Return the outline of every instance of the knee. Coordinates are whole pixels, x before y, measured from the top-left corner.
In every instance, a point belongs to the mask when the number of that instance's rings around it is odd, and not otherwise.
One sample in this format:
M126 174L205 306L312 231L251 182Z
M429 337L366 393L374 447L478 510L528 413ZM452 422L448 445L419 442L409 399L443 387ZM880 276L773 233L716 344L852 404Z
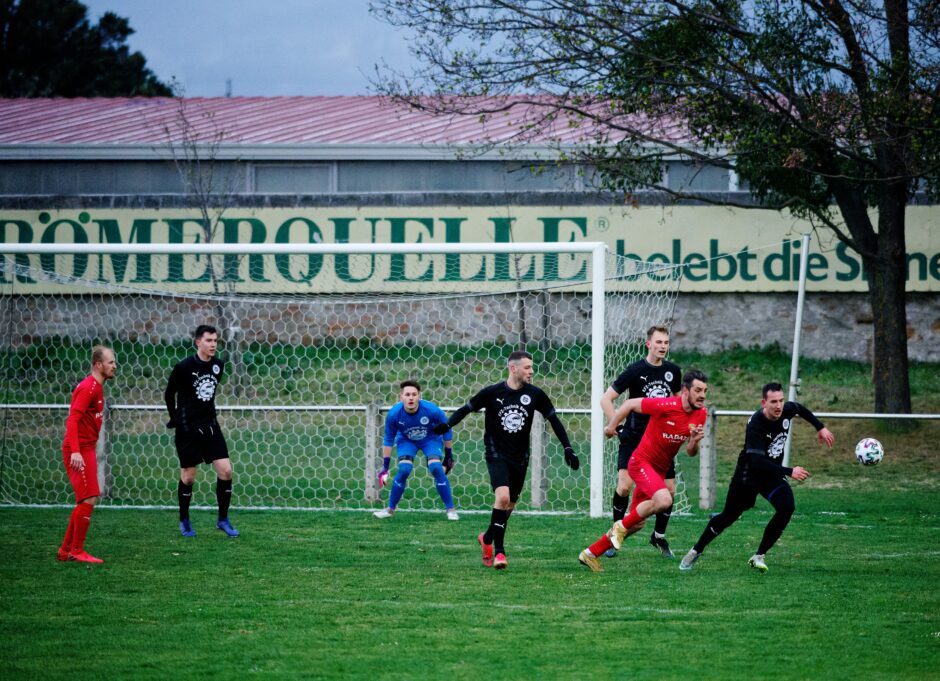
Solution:
M196 476L195 473L195 469L181 469L180 480L184 485L191 486L194 484Z
M433 461L428 464L429 471L437 483L447 483L447 476L440 461Z
M399 465L396 473L395 480L398 484L405 484L413 469L413 466L410 464L406 464L402 462Z
M495 495L494 507L501 510L511 510L515 504L511 502L508 488L506 491L498 490Z

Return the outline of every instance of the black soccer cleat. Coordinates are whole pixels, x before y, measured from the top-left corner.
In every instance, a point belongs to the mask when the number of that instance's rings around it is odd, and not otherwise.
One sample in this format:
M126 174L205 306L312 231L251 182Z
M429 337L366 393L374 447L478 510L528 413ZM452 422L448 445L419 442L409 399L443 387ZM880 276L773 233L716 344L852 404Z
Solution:
M650 538L650 545L651 545L659 550L664 558L672 559L675 557L670 548L668 542L665 537L659 538L653 533Z

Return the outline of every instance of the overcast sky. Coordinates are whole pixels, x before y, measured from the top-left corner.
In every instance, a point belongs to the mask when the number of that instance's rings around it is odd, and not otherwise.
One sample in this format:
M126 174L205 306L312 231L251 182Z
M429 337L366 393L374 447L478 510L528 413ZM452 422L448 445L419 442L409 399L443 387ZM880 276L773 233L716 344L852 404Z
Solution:
M368 0L83 0L93 24L107 10L127 18L135 32L128 41L132 51L142 51L151 70L165 83L173 77L182 84L186 96L225 96L227 78L232 80L232 95L243 96L370 94L367 79L372 73L374 64L383 60L394 66L412 64L405 35L371 17L368 11Z

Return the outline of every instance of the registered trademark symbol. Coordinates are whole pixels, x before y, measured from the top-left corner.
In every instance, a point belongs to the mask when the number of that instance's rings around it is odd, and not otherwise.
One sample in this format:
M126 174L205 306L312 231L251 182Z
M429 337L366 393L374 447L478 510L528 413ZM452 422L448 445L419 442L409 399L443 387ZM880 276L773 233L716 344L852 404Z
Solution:
M609 221L605 218L598 218L596 222L596 230L600 232L606 232L609 228Z

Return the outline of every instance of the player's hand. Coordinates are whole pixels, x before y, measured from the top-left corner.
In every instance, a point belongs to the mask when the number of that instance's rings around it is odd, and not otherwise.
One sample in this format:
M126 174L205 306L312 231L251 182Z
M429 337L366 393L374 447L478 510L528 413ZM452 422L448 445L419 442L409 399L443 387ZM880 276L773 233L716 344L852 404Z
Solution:
M616 424L610 423L604 428L604 433L607 439L614 437L617 433L617 428Z
M580 461L574 452L573 448L567 446L564 450L564 455L565 463L573 470L578 470L580 466Z
M386 468L384 468L379 471L377 476L378 484L380 490L386 485L389 475L389 470Z
M834 435L829 429L824 427L817 432L817 439L821 442L819 443L825 444L831 449L834 443Z
M69 466L72 469L79 472L83 471L85 466L83 458L79 452L72 452L70 458Z
M454 468L455 462L452 452L447 452L444 457L442 461L442 465L445 471L445 473L449 475L453 468Z
M801 482L804 481L810 477L809 471L802 467L796 465L793 469L791 477Z
M689 444L692 445L696 444L704 438L705 432L704 427L700 425L693 424L689 426L690 433Z
M443 423L438 423L433 426L432 431L436 435L443 435L449 431L451 427L445 422Z

